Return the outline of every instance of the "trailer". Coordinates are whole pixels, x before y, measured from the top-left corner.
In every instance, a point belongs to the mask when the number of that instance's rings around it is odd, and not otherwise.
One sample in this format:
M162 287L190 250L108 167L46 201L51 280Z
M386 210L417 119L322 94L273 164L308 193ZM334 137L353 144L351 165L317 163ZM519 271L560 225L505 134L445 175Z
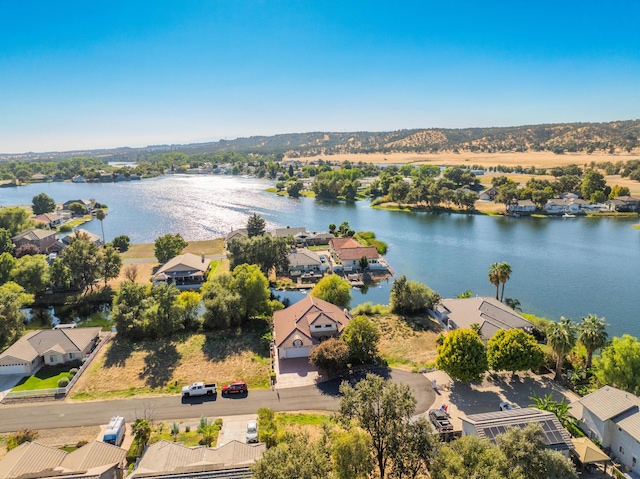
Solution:
M126 427L126 424L123 417L119 416L115 416L111 418L111 419L105 431L103 438L103 442L119 446L121 445L124 439Z

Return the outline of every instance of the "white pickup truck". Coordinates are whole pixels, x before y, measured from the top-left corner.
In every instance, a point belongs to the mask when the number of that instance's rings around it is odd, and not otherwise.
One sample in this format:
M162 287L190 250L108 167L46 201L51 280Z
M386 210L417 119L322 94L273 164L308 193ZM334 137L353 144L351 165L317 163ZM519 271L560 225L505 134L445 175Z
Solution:
M217 394L217 387L215 383L208 384L203 382L196 382L188 386L184 386L182 389L182 396L185 397L198 396L209 395L213 395Z

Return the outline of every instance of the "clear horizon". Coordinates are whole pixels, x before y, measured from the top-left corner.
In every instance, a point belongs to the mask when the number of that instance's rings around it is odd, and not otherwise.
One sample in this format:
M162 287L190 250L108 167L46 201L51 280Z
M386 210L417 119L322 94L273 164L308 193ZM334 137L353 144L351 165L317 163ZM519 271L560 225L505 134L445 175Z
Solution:
M636 32L640 4L633 2L538 2L536 8L499 1L486 4L462 1L447 4L362 2L271 2L252 0L246 2L196 1L184 4L167 1L125 2L116 0L107 4L76 2L3 2L0 13L0 153L44 152L207 142L242 137L318 131L388 131L419 128L456 128L628 120L640 117L640 37Z

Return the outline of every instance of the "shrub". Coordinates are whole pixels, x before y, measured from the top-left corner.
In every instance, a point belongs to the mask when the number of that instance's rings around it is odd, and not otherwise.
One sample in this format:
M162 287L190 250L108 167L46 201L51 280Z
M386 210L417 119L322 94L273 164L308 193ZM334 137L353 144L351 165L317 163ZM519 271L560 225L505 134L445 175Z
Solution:
M13 449L21 444L25 442L31 442L38 438L39 433L37 431L29 429L23 429L8 437L7 446L8 451Z
M73 230L72 226L67 224L60 225L59 232L63 233L67 233L72 231Z
M68 386L69 382L70 382L68 378L60 378L58 382L58 387L61 388Z
M188 433L192 430L191 429L190 426L186 425L188 426L185 426L185 432Z
M133 441L126 455L126 459L128 463L135 463L137 459L141 456L144 449L144 443L142 442L136 437Z
M76 368L71 368L69 371L70 376L73 377L78 373L78 369Z
M80 440L76 445L76 448L78 448L82 447L87 444L88 444L88 441L84 440Z
M313 349L310 358L310 362L315 366L325 371L330 375L343 371L346 367L348 363L350 354L349 348L344 341L337 339L329 339Z

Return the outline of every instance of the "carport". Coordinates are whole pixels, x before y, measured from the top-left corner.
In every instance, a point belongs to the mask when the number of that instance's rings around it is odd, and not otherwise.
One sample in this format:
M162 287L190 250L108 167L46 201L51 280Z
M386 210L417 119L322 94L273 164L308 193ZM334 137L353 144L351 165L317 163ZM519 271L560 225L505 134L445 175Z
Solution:
M587 469L596 468L601 464L604 469L604 473L606 474L607 463L610 461L610 457L603 452L589 439L585 437L580 438L571 438L575 448L572 452L573 456L581 463L583 470L585 466Z

